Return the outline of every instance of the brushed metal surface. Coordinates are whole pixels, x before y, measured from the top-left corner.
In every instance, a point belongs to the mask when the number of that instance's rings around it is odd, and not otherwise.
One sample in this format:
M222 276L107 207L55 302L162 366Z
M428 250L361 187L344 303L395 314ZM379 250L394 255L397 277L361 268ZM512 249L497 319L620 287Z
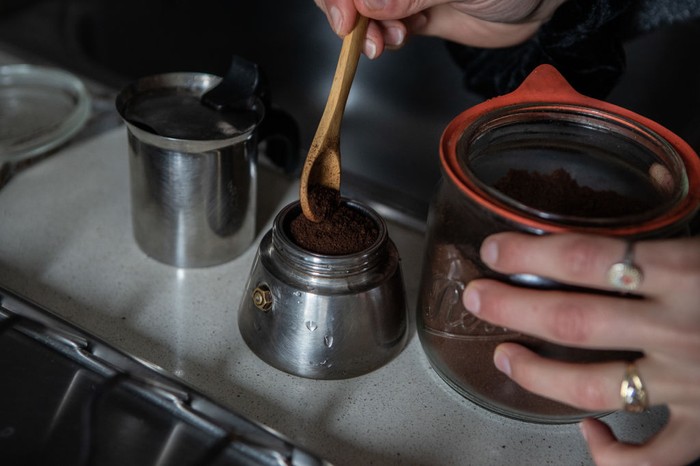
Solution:
M381 367L402 351L407 339L407 311L404 286L397 249L388 236L386 226L379 216L367 207L355 201L345 201L349 205L364 211L380 226L378 240L365 251L345 256L318 255L300 248L287 237L283 226L301 212L298 202L291 203L278 214L271 229L262 239L240 304L238 323L243 339L255 354L270 365L291 374L314 379L342 379L362 375ZM261 287L269 288L271 307L262 310L254 301L255 291Z
M167 73L140 80L125 88L117 98L117 108L124 119L128 130L133 234L137 243L146 254L163 263L180 267L203 267L220 264L233 259L245 251L254 240L257 190L257 123L238 131L232 127L216 112L202 113L210 120L189 122L186 126L195 125L194 132L205 131L206 137L199 139L183 139L142 129L132 121L129 112L131 102L140 98L169 93L175 96L189 92L196 96L216 85L221 79L202 73ZM179 122L172 121L172 114L166 111L164 119L155 119L150 115L139 115L147 122L157 121L160 128L178 127ZM260 105L258 123L262 118L264 110Z

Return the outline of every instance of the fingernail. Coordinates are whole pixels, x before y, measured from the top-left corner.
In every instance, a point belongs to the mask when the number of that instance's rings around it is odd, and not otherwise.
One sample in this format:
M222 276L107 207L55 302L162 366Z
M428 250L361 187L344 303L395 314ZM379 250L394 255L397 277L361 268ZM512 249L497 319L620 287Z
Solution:
M343 18L342 13L338 7L332 6L329 11L329 15L331 23L333 29L336 34L340 34L343 22Z
M509 376L511 375L511 368L510 361L506 353L502 350L496 349L494 356L494 364L500 371Z
M387 0L364 0L365 5L368 9L375 10L382 9L386 6L387 2Z
M377 47L375 43L371 40L367 39L368 40L365 40L364 48L364 52L366 56L370 59L372 59L376 58L377 52Z
M480 254L482 259L486 264L491 265L496 264L499 255L498 242L495 240L487 238L482 244Z
M480 311L480 298L478 290L473 286L468 285L464 292L463 303L467 310L474 314L478 314Z
M396 27L389 27L386 32L386 44L393 46L399 46L403 44L405 37L404 31L400 28Z

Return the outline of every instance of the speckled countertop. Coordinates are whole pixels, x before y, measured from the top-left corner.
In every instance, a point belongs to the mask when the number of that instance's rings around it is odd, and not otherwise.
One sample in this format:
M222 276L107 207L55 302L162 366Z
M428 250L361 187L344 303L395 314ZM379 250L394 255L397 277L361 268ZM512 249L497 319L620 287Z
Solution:
M309 380L282 373L259 360L244 343L237 328L237 310L259 241L281 208L298 197L297 182L261 168L259 172L258 238L242 256L223 265L202 269L176 269L150 259L136 246L131 229L126 128L121 126L96 136L85 131L73 143L18 173L0 191L0 285L41 305L118 348L162 367L232 410L269 426L336 465L592 465L577 425L543 425L520 422L490 413L466 400L450 389L431 368L411 324L410 341L402 353L387 365L367 375L340 381ZM415 310L423 245L423 233L389 222L389 233L400 253L411 318ZM655 411L641 416L619 413L606 417L618 435L629 441L640 441L657 431L665 413ZM99 102L102 121L118 119L109 102ZM0 63L16 62L15 57L0 55Z
M257 358L244 343L237 328L237 309L260 237L269 227L276 212L297 197L296 182L262 169L260 175L259 236L245 254L224 265L202 269L175 269L152 260L139 250L131 234L126 128L120 127L70 146L17 174L0 192L0 285L32 300L121 349L156 364L231 409L272 428L337 465L548 465L584 465L592 464L577 425L550 426L518 422L486 411L457 395L431 369L412 326L409 344L397 358L375 372L349 380L323 381L303 379L273 369ZM411 315L414 311L419 278L423 235L399 225L389 224L390 234L401 256ZM607 418L618 434L631 441L639 441L657 430L664 417L659 411L640 416L614 414Z

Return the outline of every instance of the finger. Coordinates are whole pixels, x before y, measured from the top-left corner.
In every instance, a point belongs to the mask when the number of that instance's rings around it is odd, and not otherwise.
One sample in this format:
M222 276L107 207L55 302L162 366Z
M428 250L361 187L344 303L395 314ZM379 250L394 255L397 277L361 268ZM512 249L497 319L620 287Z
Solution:
M385 46L383 32L381 26L374 21L370 21L368 25L366 39L363 48L363 52L369 59L373 60L379 57L383 53Z
M366 40L363 48L363 52L369 59L376 59L383 53L385 49L397 49L403 46L405 42L407 34L406 26L400 21L384 21L380 22L374 21L370 21L368 27Z
M620 395L620 386L626 363L618 361L608 363L580 364L567 363L542 357L522 346L514 343L503 343L496 348L493 361L497 368L526 390L586 411L603 412L622 409L622 401Z
M493 358L494 365L502 372L523 388L537 394L587 411L602 412L624 409L624 401L621 394L622 382L626 375L628 362L620 360L607 362L585 363L574 363L545 358L517 343L503 343L496 347ZM636 372L641 379L649 401L655 405L700 406L700 398L696 389L700 375L696 365L675 364L671 361L646 356L635 360Z
M636 299L628 299L581 293L536 290L508 285L495 280L479 279L468 283L463 295L463 304L468 311L489 323L569 346L610 349L642 350L638 346L644 341L645 349L664 348L677 341L679 336L673 327L659 325L655 302ZM690 339L696 338L691 334Z
M350 33L356 21L357 11L352 0L314 0L317 5L326 15L329 23L334 32L341 38Z
M373 59L377 58L384 50L387 38L390 44L393 42L402 42L405 37L405 26L397 21L389 23L386 28L375 21L370 21L368 25L365 40L363 46L363 52L368 58ZM335 33L341 37L345 37L352 31L356 24L358 19L358 14L351 0L316 0L317 5L324 11L331 26Z
M588 444L591 455L598 466L636 466L641 464L673 466L683 466L689 464L700 456L700 446L697 441L698 421L688 417L676 417L673 413L667 425L655 436L642 445L625 444L618 441L610 428L601 421L593 419L585 419L581 424L581 430Z
M383 37L383 41L386 48L397 49L403 46L406 40L408 33L407 25L404 22L396 20L387 20L379 23Z
M481 246L481 258L490 268L503 273L526 273L549 277L560 282L602 289L613 289L607 280L608 269L615 263L623 260L627 243L620 239L589 235L565 234L538 236L513 233L500 233L487 238ZM643 271L644 277L638 292L645 295L657 296L673 290L692 292L696 294L700 280L700 239L695 238L668 240L642 241L634 244L634 262Z
M363 52L369 59L374 59L380 56L383 52L386 45L397 47L402 45L406 35L406 29L404 24L399 21L386 21L381 24L377 21L371 20L368 24L365 41L363 45ZM316 0L321 9L326 12L327 17L330 24L335 33L342 37L344 37L352 31L356 24L359 16L351 0Z

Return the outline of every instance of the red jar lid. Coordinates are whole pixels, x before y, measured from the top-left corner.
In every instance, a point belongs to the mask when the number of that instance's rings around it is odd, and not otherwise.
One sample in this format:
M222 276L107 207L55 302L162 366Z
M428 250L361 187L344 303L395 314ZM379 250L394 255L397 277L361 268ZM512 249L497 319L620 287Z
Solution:
M582 95L574 90L558 71L550 65L541 65L530 74L519 88L509 94L488 100L467 110L459 115L448 125L441 138L440 149L441 164L446 177L466 196L491 212L532 229L545 232L559 232L572 230L569 226L544 218L527 215L494 198L474 176L469 174L461 158L460 147L467 134L477 126L508 113L511 109L518 112L541 108L565 112L572 109L623 127L643 128L644 132L662 141L679 157L685 171L684 190L674 203L660 213L633 223L612 226L582 225L577 231L619 236L641 236L666 229L690 219L700 205L700 160L694 150L677 135L655 122L621 107Z

